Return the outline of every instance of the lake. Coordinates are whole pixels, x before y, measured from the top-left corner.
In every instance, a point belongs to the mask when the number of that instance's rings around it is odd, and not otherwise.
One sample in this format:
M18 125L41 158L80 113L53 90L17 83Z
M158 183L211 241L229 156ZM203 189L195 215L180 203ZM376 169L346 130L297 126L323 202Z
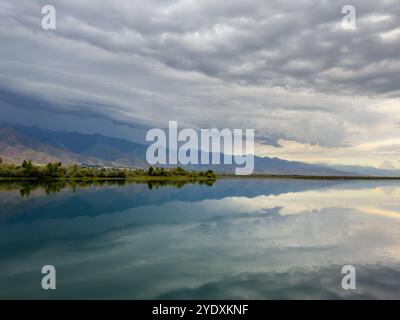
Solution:
M19 185L2 186L0 193L0 298L43 299L302 299L371 299L400 299L400 181L362 181L230 178L217 180L213 185L188 184L184 185L120 184L51 187ZM42 290L41 285L43 265L54 265L56 269L57 290ZM341 272L343 265L353 265L356 270L356 290L344 290L340 284L344 276Z

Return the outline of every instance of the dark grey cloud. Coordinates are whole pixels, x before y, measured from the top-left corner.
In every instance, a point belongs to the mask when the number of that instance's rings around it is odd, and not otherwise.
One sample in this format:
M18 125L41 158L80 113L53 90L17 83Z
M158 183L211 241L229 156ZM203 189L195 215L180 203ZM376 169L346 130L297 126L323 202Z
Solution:
M200 72L212 77L248 85L252 84L291 87L302 87L337 92L373 94L397 91L399 87L398 66L393 69L393 62L398 62L399 41L385 41L380 35L400 27L399 8L397 1L352 1L357 10L358 27L356 31L343 30L339 26L342 18L341 9L348 2L306 1L291 2L273 1L234 1L216 4L212 1L204 1L199 3L167 1L150 1L145 4L133 1L123 13L124 4L116 5L96 6L94 2L87 4L86 9L81 10L81 2L67 5L65 10L81 13L65 17L66 28L60 31L60 35L75 40L80 40L112 52L121 52L152 57L175 69ZM374 21L371 15L388 17L381 21ZM348 75L341 78L340 71Z
M0 120L0 125L7 125L12 124L34 126L55 130L76 131L89 134L100 133L104 135L116 137L138 142L143 143L146 133L151 128L140 122L125 123L113 120L94 113L88 113L84 108L81 112L67 111L61 112L54 106L60 106L56 103L53 103L30 96L21 95L10 92L0 90L0 108L2 112L2 116Z
M257 0L220 2L210 0L198 1L123 1L103 3L93 0L52 1L57 11L57 31L43 31L40 26L42 1L18 2L0 0L1 29L0 34L0 89L45 100L53 112L62 114L75 113L126 124L141 123L165 126L168 120L178 120L182 126L255 128L261 142L277 146L280 138L329 147L340 147L352 145L350 134L361 127L381 125L382 121L392 121L390 115L377 112L373 106L389 99L398 99L400 80L399 38L395 32L400 26L400 7L398 1L351 1L357 12L357 30L345 30L341 28L341 9L346 1L261 1ZM37 108L27 102L26 108Z

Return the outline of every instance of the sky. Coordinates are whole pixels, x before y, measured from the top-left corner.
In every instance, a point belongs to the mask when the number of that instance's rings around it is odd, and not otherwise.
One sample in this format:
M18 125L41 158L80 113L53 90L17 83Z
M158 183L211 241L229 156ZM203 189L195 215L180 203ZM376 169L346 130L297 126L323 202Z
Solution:
M0 95L1 121L61 130L104 134L144 143L145 132L152 127L166 128L169 120L176 120L181 128L255 128L257 155L317 163L369 165L384 168L400 168L400 0L350 0L345 1L233 0L228 1L196 0L97 1L93 0L11 1L0 0ZM56 30L43 30L41 7L51 3L56 9ZM350 3L356 10L356 29L342 28L342 7Z

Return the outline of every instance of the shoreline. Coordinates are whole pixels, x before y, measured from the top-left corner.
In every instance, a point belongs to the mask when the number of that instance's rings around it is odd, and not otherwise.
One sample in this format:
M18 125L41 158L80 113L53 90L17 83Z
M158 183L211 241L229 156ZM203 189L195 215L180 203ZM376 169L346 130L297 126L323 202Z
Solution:
M0 177L1 182L29 181L34 182L59 181L72 182L80 182L111 181L142 182L155 181L185 181L189 182L191 181L195 182L200 181L209 181L221 179L292 179L315 180L389 180L400 181L400 177L360 176L323 176L301 175L282 175L260 174L246 175L220 174L216 173L214 178L208 177L178 176L148 176L126 177L127 178L119 177L110 178L96 177L91 177L69 178L68 177L40 179L32 177Z
M364 176L330 176L296 175L281 175L261 174L245 175L247 176L242 175L226 174L216 174L217 178L228 179L235 178L244 179L242 178L253 179L292 179L315 180L399 180L400 182L400 177L396 177Z
M25 181L36 182L49 182L53 181L74 182L85 182L108 181L143 182L154 181L195 181L193 182L201 181L205 181L216 180L216 178L204 177L177 176L176 176L137 176L139 177L115 178L95 178L91 177L73 178L51 178L41 179L29 177L0 177L0 181L5 182Z

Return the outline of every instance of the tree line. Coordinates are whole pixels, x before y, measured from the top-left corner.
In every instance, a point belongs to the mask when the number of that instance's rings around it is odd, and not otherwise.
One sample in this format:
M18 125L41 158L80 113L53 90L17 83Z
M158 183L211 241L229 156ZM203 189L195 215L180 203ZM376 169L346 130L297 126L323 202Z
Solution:
M16 178L21 179L25 178L42 180L49 179L108 179L126 179L138 177L183 177L190 178L215 179L215 175L212 170L202 171L189 171L179 167L175 168L150 167L147 169L136 169L93 167L80 166L76 164L69 166L64 166L61 162L49 163L44 166L34 165L31 160L24 160L21 165L9 164L5 164L0 157L0 178Z

